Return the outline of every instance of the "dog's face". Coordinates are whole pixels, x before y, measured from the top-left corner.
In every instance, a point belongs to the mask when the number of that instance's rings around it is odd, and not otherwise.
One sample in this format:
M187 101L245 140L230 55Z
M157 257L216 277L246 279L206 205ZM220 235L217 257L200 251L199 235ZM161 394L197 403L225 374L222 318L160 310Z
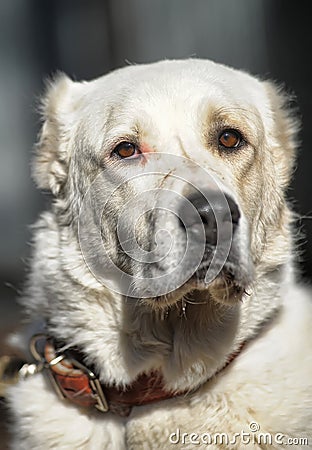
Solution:
M271 85L243 73L207 61L189 60L164 62L143 66L131 66L88 83L75 83L64 77L59 78L51 87L47 95L44 109L45 119L34 169L34 175L40 187L51 190L57 199L55 210L61 227L71 227L81 248L85 263L96 278L109 287L125 295L138 298L155 308L174 303L195 290L209 293L208 297L219 303L236 303L251 286L257 277L285 263L287 256L289 215L283 194L288 184L292 168L294 126L283 109L283 101Z

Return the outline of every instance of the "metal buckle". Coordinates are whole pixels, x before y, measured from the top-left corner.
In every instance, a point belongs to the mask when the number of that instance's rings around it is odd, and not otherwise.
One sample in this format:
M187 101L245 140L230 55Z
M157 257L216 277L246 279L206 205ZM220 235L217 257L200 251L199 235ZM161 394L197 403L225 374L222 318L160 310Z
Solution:
M44 368L48 369L47 371L52 384L60 399L67 399L63 392L51 368L53 366L57 364L66 358L77 368L84 372L88 376L91 389L93 394L96 401L95 408L102 412L107 412L109 409L108 404L101 385L99 380L92 371L85 366L81 363L73 358L65 354L59 354L53 359L49 363L45 360L44 356L40 354L37 348L37 345L40 340L47 340L47 336L43 334L40 334L33 336L30 342L30 350L33 356L40 365L43 364Z
M38 342L42 341L46 341L48 339L47 335L43 334L36 334L30 339L29 348L32 355L37 362L37 364L41 365L43 369L50 369L50 365L54 362L54 364L61 361L64 358L57 357L58 361L55 362L55 359L48 364L45 359L43 355L38 350L37 346ZM64 395L53 374L51 370L47 370L48 375L51 383L58 396L62 400L66 399Z
M89 379L91 389L92 389L95 398L97 402L94 406L100 411L103 412L107 412L109 409L107 401L105 396L100 382L93 372L78 361L73 358L69 358L69 359L74 366L86 373Z

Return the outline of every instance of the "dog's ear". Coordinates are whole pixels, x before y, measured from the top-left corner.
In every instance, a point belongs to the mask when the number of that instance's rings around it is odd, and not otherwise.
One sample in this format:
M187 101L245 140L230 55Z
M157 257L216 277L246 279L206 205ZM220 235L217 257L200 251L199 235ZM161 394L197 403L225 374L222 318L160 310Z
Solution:
M295 162L297 145L298 145L297 139L299 128L299 121L295 116L295 109L291 107L292 97L283 92L283 88L275 85L274 83L266 81L264 85L266 91L269 104L271 124L270 131L268 138L277 173L281 187L285 189L289 185L293 171Z
M33 161L32 172L34 180L39 188L51 191L54 195L58 195L66 181L70 156L69 142L70 136L70 131L73 120L73 116L78 99L81 83L74 82L63 74L58 74L53 81L49 81L47 89L42 101L41 108L43 123L35 149L35 156Z

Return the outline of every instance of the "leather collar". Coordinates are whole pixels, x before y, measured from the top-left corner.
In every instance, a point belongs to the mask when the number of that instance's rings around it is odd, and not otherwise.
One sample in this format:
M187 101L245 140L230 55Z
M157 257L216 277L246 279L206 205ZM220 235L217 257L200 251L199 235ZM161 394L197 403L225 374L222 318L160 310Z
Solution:
M188 390L174 392L166 390L161 372L156 370L149 373L139 375L135 381L123 389L114 386L110 386L100 383L94 372L87 367L82 362L84 357L78 351L58 349L53 340L44 335L35 335L31 340L30 348L33 355L36 359L46 371L51 381L53 386L60 398L66 399L80 407L96 409L102 412L112 412L124 417L129 415L133 406L139 406L192 393ZM236 352L230 355L224 366L217 373L223 370L238 356L245 344L246 343L242 343Z

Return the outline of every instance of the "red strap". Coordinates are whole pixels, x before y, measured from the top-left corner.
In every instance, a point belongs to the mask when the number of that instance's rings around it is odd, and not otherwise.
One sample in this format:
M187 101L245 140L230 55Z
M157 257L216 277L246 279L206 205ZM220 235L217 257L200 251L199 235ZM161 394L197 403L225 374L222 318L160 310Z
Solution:
M137 406L174 397L178 395L184 394L184 392L175 393L164 390L163 379L161 373L157 371L153 371L149 375L143 374L138 377L135 381L124 390L111 386L101 385L102 390L108 404L109 410L118 414L124 416L129 414L132 406ZM44 355L46 362L50 364L49 369L63 396L79 406L88 407L96 406L97 402L96 394L92 388L90 378L88 374L76 368L70 359L64 358L56 364L52 363L57 357L55 349L51 341L46 341Z
M148 374L142 374L130 385L124 390L112 386L100 385L106 399L109 411L113 412L122 416L128 416L132 407L151 403L162 400L168 399L185 394L190 391L171 392L164 389L163 377L159 371L154 371ZM50 372L63 396L65 398L79 406L86 407L96 407L97 403L97 396L94 390L90 376L82 370L76 367L74 361L69 359L65 358L55 363L57 356L55 349L52 342L47 340L45 346L44 355L45 359L49 366ZM218 373L230 364L241 351L245 343L243 343L236 352L231 355L224 367L217 372Z

